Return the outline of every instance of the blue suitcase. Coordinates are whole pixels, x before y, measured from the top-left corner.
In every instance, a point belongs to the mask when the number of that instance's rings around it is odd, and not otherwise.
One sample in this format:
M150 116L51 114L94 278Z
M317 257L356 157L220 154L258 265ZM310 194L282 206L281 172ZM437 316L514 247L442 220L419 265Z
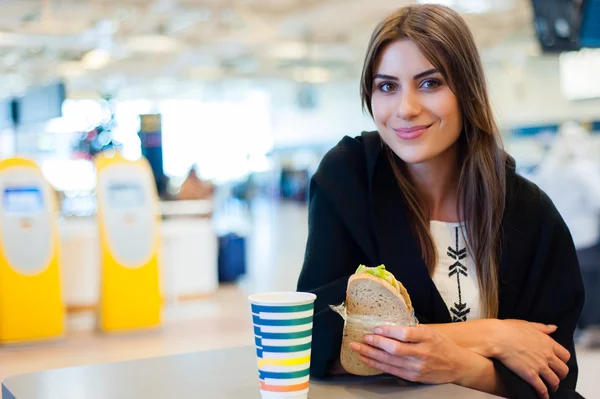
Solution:
M229 233L219 238L218 271L219 282L231 282L235 281L246 273L246 242L245 238L234 233Z

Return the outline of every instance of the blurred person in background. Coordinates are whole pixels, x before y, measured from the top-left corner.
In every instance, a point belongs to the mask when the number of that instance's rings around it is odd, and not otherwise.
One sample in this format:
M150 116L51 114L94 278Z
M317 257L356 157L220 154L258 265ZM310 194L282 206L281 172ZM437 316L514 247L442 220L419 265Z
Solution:
M182 184L177 198L180 200L201 200L212 199L214 192L214 187L212 183L203 180L199 178L195 167L192 167L189 172L185 180Z
M374 31L368 47L361 82L362 103L374 119L378 131L345 138L325 156L310 184L309 231L304 263L298 282L298 290L316 293L310 373L316 378L344 373L339 360L344 320L329 307L344 302L349 278L360 264L371 266L383 264L407 288L419 323L418 327L386 326L351 345L365 364L405 380L431 384L452 383L506 397L525 398L581 398L576 389L578 370L573 336L584 301L584 290L575 247L566 224L546 194L515 172L515 161L503 150L490 105L482 64L471 32L462 17L450 8L437 5L414 5L400 9L383 20ZM452 270L460 266L462 277Z
M564 219L572 235L577 252L586 292L586 297L579 325L578 343L590 347L600 347L600 161L590 133L577 123L569 122L562 125L555 141L532 177L533 181L548 194Z

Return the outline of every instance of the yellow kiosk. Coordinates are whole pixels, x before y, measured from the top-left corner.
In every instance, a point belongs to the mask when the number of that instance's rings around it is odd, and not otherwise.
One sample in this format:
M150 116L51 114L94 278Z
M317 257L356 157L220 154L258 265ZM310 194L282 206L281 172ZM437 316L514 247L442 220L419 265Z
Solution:
M7 344L36 340L50 339L61 336L64 331L65 310L61 294L58 253L59 241L55 218L56 202L53 191L45 180L39 167L32 161L19 158L0 160L0 343Z
M158 249L158 208L157 195L151 170L146 160L132 161L126 160L117 153L113 156L101 155L96 159L97 177L98 219L101 254L101 280L98 328L104 332L114 332L159 326L161 320L161 298L159 288Z

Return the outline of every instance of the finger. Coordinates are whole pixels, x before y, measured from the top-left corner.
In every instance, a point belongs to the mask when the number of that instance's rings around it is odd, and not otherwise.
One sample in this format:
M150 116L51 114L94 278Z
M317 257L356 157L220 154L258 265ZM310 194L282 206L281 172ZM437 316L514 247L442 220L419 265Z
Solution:
M554 341L553 345L553 349L556 356L565 363L566 363L570 360L571 356L570 352L565 348L561 345Z
M365 344L361 344L353 342L350 347L362 356L376 360L381 363L383 363L402 368L409 370L414 370L414 360L406 357L392 355L385 351Z
M364 337L365 342L372 346L379 348L393 355L400 356L418 357L421 353L416 349L415 344L407 343L402 342L382 336L378 335L368 335Z
M548 367L547 367L541 371L540 375L546 383L549 388L553 391L551 392L556 392L560 383L560 380L558 376Z
M569 372L569 368L562 360L555 356L548 360L549 366L556 374L560 380L564 379L568 374Z
M530 322L529 323L530 325L537 329L537 330L546 334L550 334L556 331L558 326L554 325L549 325L540 323Z
M547 386L543 382L536 370L532 368L528 368L520 371L517 374L534 388L540 398L548 399L549 398Z
M540 398L549 399L548 389L540 377L540 375L533 368L531 371L527 373L525 380L534 388Z
M422 325L418 325L413 327L389 326L383 326L376 329L375 333L386 337L405 342L409 342L414 343L422 342L430 338L431 338L431 330L429 327Z
M380 370L386 373L394 375L408 381L419 382L419 376L414 372L398 367L385 363L380 362L374 359L360 355L360 361L369 366Z

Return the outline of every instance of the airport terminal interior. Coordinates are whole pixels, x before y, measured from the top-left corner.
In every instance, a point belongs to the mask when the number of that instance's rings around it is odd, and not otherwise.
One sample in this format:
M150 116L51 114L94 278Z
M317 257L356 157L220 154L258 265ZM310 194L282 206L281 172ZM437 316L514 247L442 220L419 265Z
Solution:
M438 3L458 11L471 29L483 63L493 109L505 150L515 159L517 172L545 190L568 225L578 256L587 295L575 336L579 369L577 392L587 398L600 398L600 78L600 0L4 0L0 2L0 381L41 371L255 345L255 334L248 296L254 293L295 291L304 260L308 233L310 182L326 153L346 135L353 137L376 128L372 118L361 109L360 78L370 34L380 20L396 9L413 4ZM86 398L76 380L65 396L45 396L43 387L36 398Z

